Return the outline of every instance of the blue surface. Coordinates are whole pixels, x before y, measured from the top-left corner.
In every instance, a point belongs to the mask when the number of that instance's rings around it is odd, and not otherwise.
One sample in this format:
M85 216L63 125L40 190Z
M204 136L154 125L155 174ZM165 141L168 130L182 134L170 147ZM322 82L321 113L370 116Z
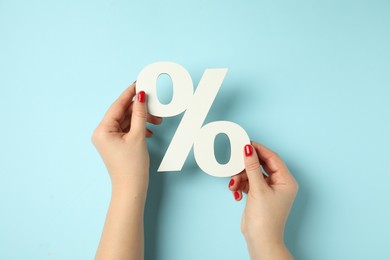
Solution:
M390 125L390 4L389 0L275 1L204 1L22 1L0 0L0 161L0 259L92 259L99 240L110 196L110 183L103 164L90 142L90 136L109 105L146 65L159 60L173 61L185 66L197 84L205 68L228 67L229 72L206 121L228 120L241 124L252 138L274 149L284 158L300 184L300 191L289 220L286 232L287 244L297 259L385 259L389 257L390 211L388 204L390 175L389 167ZM182 173L159 174L155 171L181 117L166 119L162 126L153 129L157 136L149 142L152 161L151 182L146 214L146 258L163 260L234 259L249 259L245 242L240 232L240 221L244 203L235 203L227 188L228 179L214 178L202 173L190 153Z

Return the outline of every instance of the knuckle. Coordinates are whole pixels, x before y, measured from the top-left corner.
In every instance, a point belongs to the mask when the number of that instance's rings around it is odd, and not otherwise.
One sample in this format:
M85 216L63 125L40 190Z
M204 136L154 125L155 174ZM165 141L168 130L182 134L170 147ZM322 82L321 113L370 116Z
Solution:
M252 171L260 169L260 163L256 160L257 161L253 161L247 162L246 167L245 167L247 171Z
M295 192L298 192L299 188L299 185L295 180L294 183L293 187Z
M289 187L289 190L291 194L291 196L292 196L296 197L294 196L298 193L299 187L298 183L295 181L293 181Z
M278 162L281 161L281 158L279 154L275 152L271 151L269 155L265 158L264 157L264 161L266 164L270 164L274 162Z
M133 115L140 118L145 119L147 118L147 114L145 110L139 109L134 109L133 111Z
M276 158L280 158L279 154L277 152L271 151L270 155L266 158L269 160L271 160Z
M91 140L92 144L96 145L97 144L103 140L104 136L102 131L98 128L96 128L93 133L91 137Z

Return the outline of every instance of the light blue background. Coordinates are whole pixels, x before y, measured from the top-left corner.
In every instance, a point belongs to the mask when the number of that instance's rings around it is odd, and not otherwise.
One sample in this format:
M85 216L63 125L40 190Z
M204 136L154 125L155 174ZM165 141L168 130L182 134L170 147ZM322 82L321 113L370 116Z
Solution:
M250 137L274 149L283 157L300 184L300 190L286 228L286 243L297 259L389 259L390 210L388 205L390 174L389 166L390 124L390 0L274 1L41 1L22 1L0 0L0 161L0 259L92 259L99 240L110 196L110 182L103 164L90 142L91 134L110 104L137 76L139 71L148 64L162 59L184 65L197 84L205 68L228 67L229 72L206 121L225 120L236 122L246 129ZM240 223L244 202L236 203L227 188L228 179L214 178L200 172L191 153L181 173L156 174L156 170L180 118L166 119L161 127L152 127L155 137L149 142L152 161L150 189L146 213L146 258L164 260L187 259L249 259L244 239L240 232Z

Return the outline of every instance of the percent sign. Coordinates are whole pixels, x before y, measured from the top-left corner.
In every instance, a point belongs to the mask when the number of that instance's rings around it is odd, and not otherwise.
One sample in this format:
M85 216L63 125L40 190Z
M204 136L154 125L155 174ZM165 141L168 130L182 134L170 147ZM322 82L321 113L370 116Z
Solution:
M137 79L137 91L145 91L148 96L148 112L153 115L163 117L168 117L175 116L185 111L181 121L173 137L158 169L159 172L164 171L180 171L193 145L194 147L194 157L199 167L207 174L217 177L226 177L234 175L244 170L243 149L244 145L250 142L248 135L242 127L232 122L226 121L216 121L203 126L204 121L213 103L227 73L228 69L224 68L216 69L206 69L194 93L194 88L191 76L186 69L176 63L168 62L156 62L145 67L140 73ZM225 164L221 164L216 160L214 152L214 141L216 136L221 133L226 134L230 142L231 151L229 161ZM162 104L157 97L157 80L162 73L167 75L172 79L173 93L170 104Z

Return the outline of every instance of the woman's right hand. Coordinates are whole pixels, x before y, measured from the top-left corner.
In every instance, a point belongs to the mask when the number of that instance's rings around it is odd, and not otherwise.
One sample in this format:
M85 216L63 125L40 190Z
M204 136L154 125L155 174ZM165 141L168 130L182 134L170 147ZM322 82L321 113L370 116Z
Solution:
M229 188L238 202L242 199L242 192L247 193L246 206L242 218L241 229L246 239L251 259L292 259L291 255L285 246L284 241L284 227L292 205L298 190L298 185L285 164L277 154L262 145L252 142L252 145L245 145L244 152L245 170L239 174L232 177L229 183ZM261 166L267 174L268 177L262 173Z

